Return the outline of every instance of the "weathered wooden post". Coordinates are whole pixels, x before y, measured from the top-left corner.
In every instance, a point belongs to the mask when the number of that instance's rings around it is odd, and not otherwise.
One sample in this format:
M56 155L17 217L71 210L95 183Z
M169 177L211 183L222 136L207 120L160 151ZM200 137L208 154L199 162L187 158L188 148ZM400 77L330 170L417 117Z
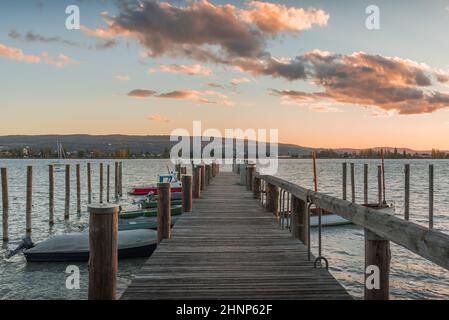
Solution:
M64 219L67 220L68 220L70 215L70 165L66 165L65 172L65 200Z
M429 167L429 229L433 229L434 223L434 165L430 164Z
M389 241L382 238L365 228L365 288L364 295L366 300L389 300L389 277L391 253L390 252L390 245ZM374 285L378 282L378 288ZM378 275L380 277L376 279Z
M210 183L210 178L211 170L210 165L205 165L205 184L207 187Z
M91 178L91 164L89 163L87 163L87 180L88 198L88 204L91 204L92 202L92 195Z
M346 162L342 164L342 199L345 200L347 199L347 164Z
M252 191L253 187L253 178L255 171L256 168L254 164L251 164L247 166L246 173L247 174L246 181L246 188L248 191Z
M368 204L368 164L364 164L364 204Z
M182 179L182 200L183 212L191 212L192 210L192 176L188 175L183 175L181 179Z
M181 175L186 175L187 173L187 169L184 165L182 168L181 166Z
M49 224L50 226L54 225L54 186L55 188L54 181L54 167L53 165L49 165Z
M114 191L115 193L115 199L117 203L119 200L118 182L118 177L119 173L118 166L118 162L115 162L115 177L114 175L115 181Z
M201 191L205 190L205 165L201 165L199 166L200 168L200 181L201 179L200 185Z
M33 170L32 166L28 166L27 169L27 174L26 195L26 236L30 236L32 232L32 198Z
M181 179L181 164L179 163L178 162L175 166L176 173L177 177L177 180L180 181Z
M110 200L110 166L108 163L107 168L107 181L106 184L107 182L106 190L107 188L106 195L106 200L109 204Z
M99 202L102 203L103 203L103 192L104 188L103 173L103 163L100 163L99 166Z
M76 187L77 205L77 213L80 214L81 212L81 188L80 169L80 164L76 164Z
M260 199L260 190L261 182L260 178L256 177L254 177L253 184L253 197L256 199Z
M157 229L158 237L158 243L165 239L171 239L171 196L170 183L158 183L158 210L157 217L158 225Z
M9 205L8 184L8 179L7 168L1 168L1 173L2 195L2 226L3 234L2 232L3 241L5 242L9 241Z
M271 212L277 217L279 214L279 188L276 186L269 183L268 182L267 199L267 206L266 210Z
M115 204L97 204L88 206L89 215L89 246L90 250L89 263L89 277L88 300L114 300L116 297L116 287L118 264L118 224L119 206Z
M200 198L201 192L201 186L200 167L196 166L193 169L193 198L198 199L196 198Z
M404 193L405 191L404 198L404 219L408 221L409 219L409 215L410 195L410 166L411 165L407 164L405 166L405 184Z
M351 199L354 204L355 202L355 172L354 163L352 163L350 164L351 174Z
M119 164L119 194L121 198L123 195L123 164L121 161Z
M239 168L240 185L246 186L246 175L247 165L245 164L240 164L239 166L240 170Z
M378 167L378 203L379 205L382 204L382 169L380 165Z
M294 239L298 239L306 245L307 245L309 240L308 237L308 226L307 207L307 203L299 198L293 197L292 200L292 236Z

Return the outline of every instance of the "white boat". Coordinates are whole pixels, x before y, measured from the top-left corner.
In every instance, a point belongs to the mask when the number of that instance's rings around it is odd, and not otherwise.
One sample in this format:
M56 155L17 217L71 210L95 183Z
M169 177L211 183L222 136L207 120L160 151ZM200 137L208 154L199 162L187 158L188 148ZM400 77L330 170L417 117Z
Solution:
M66 159L66 155L64 149L62 145L58 140L57 143L57 147L58 161L52 164L55 172L60 172L65 171L65 164L61 162L62 160Z

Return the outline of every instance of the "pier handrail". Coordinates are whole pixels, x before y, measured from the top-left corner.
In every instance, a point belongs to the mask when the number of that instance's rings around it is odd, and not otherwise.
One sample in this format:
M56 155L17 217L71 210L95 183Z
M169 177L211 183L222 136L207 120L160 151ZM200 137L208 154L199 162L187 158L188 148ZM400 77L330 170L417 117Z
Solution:
M336 214L370 231L383 239L391 241L432 262L449 271L449 235L419 225L412 222L403 220L389 214L372 209L344 200L318 192L307 189L298 185L277 177L255 173L253 177L263 180L267 183L287 191L293 196L305 202L312 202L318 207Z

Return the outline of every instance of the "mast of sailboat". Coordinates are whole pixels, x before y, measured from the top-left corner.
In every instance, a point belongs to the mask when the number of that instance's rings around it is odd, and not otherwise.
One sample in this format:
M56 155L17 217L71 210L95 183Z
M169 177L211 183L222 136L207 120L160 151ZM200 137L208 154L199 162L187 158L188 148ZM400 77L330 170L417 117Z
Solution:
M385 182L385 171L384 154L383 149L381 149L381 165L382 181L382 185L383 193L382 191L383 199L383 204L386 204L385 189L386 191Z
M317 192L318 190L317 172L316 161L316 152L314 152L312 153L313 165L313 175L314 187L314 191Z

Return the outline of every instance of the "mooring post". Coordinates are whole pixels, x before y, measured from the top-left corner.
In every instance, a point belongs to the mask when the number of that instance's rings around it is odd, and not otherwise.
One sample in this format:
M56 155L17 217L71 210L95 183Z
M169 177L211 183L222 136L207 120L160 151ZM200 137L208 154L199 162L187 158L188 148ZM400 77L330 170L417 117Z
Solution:
M65 200L64 219L67 220L68 220L70 215L70 165L66 165L65 172Z
M179 163L178 162L175 166L177 180L180 181L181 179L181 164Z
M200 172L201 170L199 166L195 166L193 169L193 198L198 199L196 198L200 198L201 192L201 181Z
M171 239L171 196L170 183L158 183L158 210L157 217L158 225L157 229L158 237L158 243L165 239Z
M253 182L253 198L258 199L260 199L260 191L261 181L259 177L254 177Z
M26 236L30 236L32 232L32 198L33 170L32 166L28 166L27 169L27 174L26 195Z
M345 200L347 199L347 164L345 161L342 165L342 199Z
M115 165L115 175L114 173L115 183L114 187L115 199L117 203L119 200L118 183L118 163L116 160Z
M81 188L80 169L80 164L76 164L76 187L77 205L77 213L80 214L81 212Z
M429 229L433 229L434 223L434 165L430 163L429 168Z
M183 212L191 212L192 210L192 176L190 175L183 175L181 179L182 179L182 200Z
M92 195L91 178L91 164L89 163L87 163L87 180L88 198L88 204L91 204L92 202Z
M350 164L351 174L351 199L354 204L355 202L355 172L354 163L352 163Z
M368 204L368 164L364 164L364 204Z
M103 163L100 163L99 166L99 202L102 203L103 203L103 190L104 186L103 175Z
M9 207L8 183L8 177L7 168L1 168L1 173L2 195L2 226L3 234L2 232L3 241L5 242L9 241Z
M205 165L201 165L199 166L200 168L200 178L201 182L200 183L200 187L201 191L205 190Z
M50 226L54 225L54 185L54 167L53 165L49 165L49 224Z
M378 236L374 233L366 229L365 230L365 286L364 295L366 300L389 300L389 278L391 254L390 251L390 242Z
M186 175L187 173L187 167L183 166L182 168L181 166L181 175Z
M118 264L118 224L119 206L115 204L96 204L88 206L89 216L89 246L90 250L89 261L89 277L88 300L114 300L116 297L116 287Z
M410 195L410 166L411 165L407 164L405 166L405 184L404 193L405 191L404 198L404 219L408 221L409 219L409 215Z
M110 164L107 164L107 180L106 185L107 183L106 190L107 188L106 195L106 200L109 204L110 200Z
M379 205L382 204L382 169L380 165L378 167L378 203Z
M211 170L210 165L205 165L205 184L207 187L210 183L210 176Z
M299 239L303 244L307 245L309 240L308 237L308 226L307 207L307 203L299 198L292 197L292 237L295 239Z
M121 198L123 195L123 164L121 161L119 164L119 194Z
M246 186L246 175L247 165L245 164L240 164L239 167L240 185Z
M252 191L253 189L253 178L255 171L256 168L254 164L250 164L249 166L248 164L246 171L247 171L246 182L246 187L248 191Z

